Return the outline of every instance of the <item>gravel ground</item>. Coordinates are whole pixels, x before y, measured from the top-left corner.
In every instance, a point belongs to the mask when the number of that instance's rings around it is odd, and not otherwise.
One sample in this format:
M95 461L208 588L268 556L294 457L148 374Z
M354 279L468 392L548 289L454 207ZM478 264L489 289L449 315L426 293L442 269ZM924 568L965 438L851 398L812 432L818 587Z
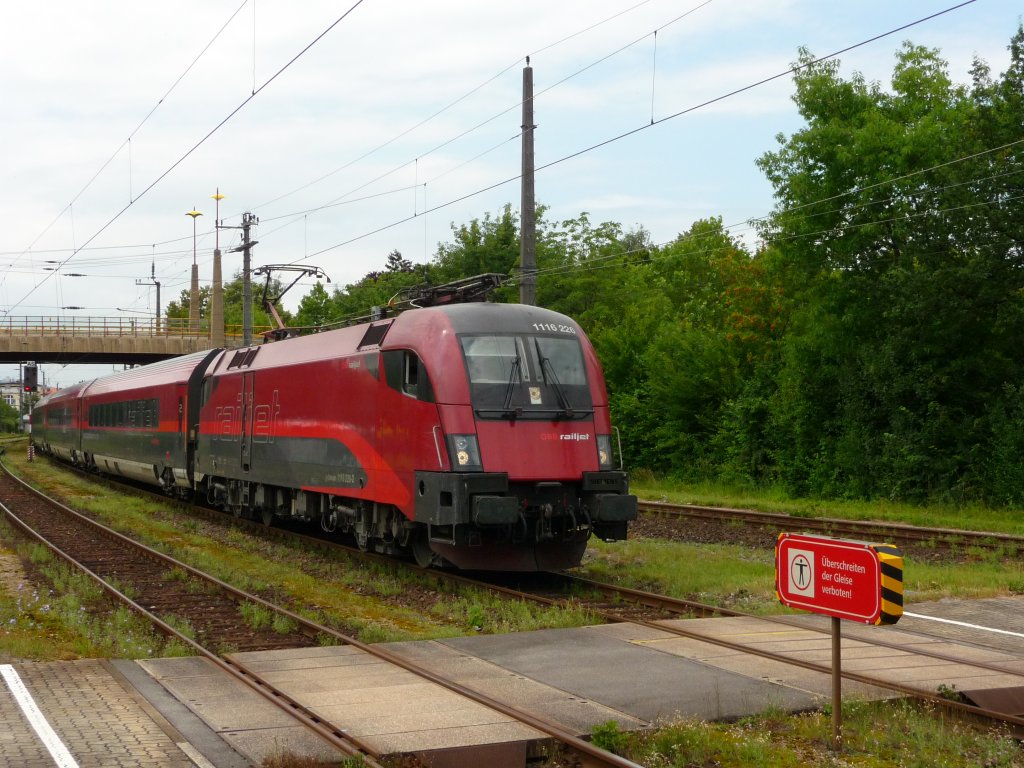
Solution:
M629 539L654 538L678 542L702 544L733 544L751 548L773 551L779 532L774 529L730 523L721 523L705 520L673 517L643 513L629 526ZM969 559L967 554L941 548L923 547L901 547L904 557L918 562L941 563L963 562Z
M678 542L710 544L736 544L756 549L773 549L777 538L777 532L764 528L696 519L680 518L650 514L642 514L630 524L629 538L655 538Z

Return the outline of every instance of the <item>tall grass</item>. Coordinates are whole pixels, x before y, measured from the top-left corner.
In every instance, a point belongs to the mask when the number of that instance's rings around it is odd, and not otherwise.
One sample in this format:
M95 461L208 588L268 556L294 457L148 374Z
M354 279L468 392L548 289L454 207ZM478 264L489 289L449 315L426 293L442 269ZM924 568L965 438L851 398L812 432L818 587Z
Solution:
M602 724L593 732L594 743L650 768L690 768L694 766L715 766L719 768L801 768L805 766L885 768L978 768L1019 768L1024 762L1020 746L1002 729L981 730L960 718L909 702L900 700L880 702L847 701L843 708L843 744L839 753L831 751L831 717L828 711L793 716L776 710L732 723L711 723L685 718L665 723L651 731L620 732L614 722Z
M23 544L17 547L19 556L34 565L50 587L45 589L27 580L5 595L0 589L0 654L18 659L40 660L87 657L145 658L157 656L180 655L183 651L152 629L149 623L124 606L112 604L94 581L55 558L44 548L36 544ZM0 539L9 540L10 528L0 523Z

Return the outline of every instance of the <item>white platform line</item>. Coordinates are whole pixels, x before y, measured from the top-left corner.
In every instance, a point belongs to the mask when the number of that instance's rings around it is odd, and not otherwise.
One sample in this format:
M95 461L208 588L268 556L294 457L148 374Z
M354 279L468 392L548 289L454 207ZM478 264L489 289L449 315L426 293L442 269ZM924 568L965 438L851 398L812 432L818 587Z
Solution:
M187 742L176 743L176 745L193 763L196 768L217 768L202 756L192 745Z
M967 628L980 630L1005 635L1024 638L1024 633L1005 630L954 620L907 612L903 612L904 616L960 626Z
M28 721L47 749L59 768L78 768L78 764L42 714L28 690L12 665L4 664L0 666L0 673Z

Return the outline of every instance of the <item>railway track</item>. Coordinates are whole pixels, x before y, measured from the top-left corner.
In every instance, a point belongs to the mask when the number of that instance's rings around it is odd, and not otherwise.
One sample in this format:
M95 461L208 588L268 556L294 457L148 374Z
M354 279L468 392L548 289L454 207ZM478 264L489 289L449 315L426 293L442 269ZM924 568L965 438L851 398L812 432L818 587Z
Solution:
M598 748L552 722L479 693L379 647L369 645L326 626L308 620L286 608L236 588L108 528L33 489L0 464L0 509L10 524L95 580L109 596L147 618L162 634L172 637L263 696L346 756L359 756L369 768L381 768L382 755L372 746L312 712L229 653L220 652L213 646L227 646L236 651L321 645L326 637L337 644L349 645L523 723L546 735L583 765L598 768L640 768L636 764ZM286 619L295 629L284 634L252 628L242 617L238 605L245 603L259 605ZM196 639L176 628L184 622L193 628ZM169 577L173 573L185 573L187 578ZM197 580L205 586L197 591Z
M299 540L306 546L330 551L340 549L351 555L369 559L395 567L408 567L439 580L496 592L510 599L526 600L547 605L560 605L586 609L597 618L611 622L629 622L683 637L825 674L831 674L830 667L719 638L666 619L697 618L712 616L751 617L747 613L616 585L596 582L569 574L544 574L523 587L509 586L507 579L483 579L470 577L459 573L422 569L415 565L361 551L336 542L240 519L230 518L220 512L204 509L203 514L214 520L230 519L233 525L241 525L256 535ZM987 720L1006 723L1018 733L1024 733L1024 718L998 713L868 675L843 670L843 679L874 686ZM968 660L941 653L928 652L923 654L935 659L1008 674L1015 673L1001 666ZM829 634L827 629L811 627L793 617L776 616L759 618L787 626ZM881 647L904 651L900 646L880 640L865 641ZM137 491L167 502L166 497L146 491ZM805 520L775 515L769 519Z
M891 522L846 520L837 518L811 517L728 508L640 500L639 507L642 513L680 520L698 520L758 527L778 532L801 532L864 540L883 541L905 547L931 547L953 550L972 548L987 551L1001 551L1009 555L1024 551L1024 536L1003 533L919 526Z

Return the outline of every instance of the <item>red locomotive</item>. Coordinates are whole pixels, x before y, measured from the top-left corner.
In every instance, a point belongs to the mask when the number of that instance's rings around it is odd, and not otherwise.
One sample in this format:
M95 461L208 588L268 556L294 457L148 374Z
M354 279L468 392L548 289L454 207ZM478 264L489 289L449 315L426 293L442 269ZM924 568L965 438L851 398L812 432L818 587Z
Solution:
M564 315L525 305L476 302L412 309L390 318L248 348L202 352L100 378L43 398L32 413L33 440L39 449L103 473L134 478L182 495L197 494L237 515L272 522L275 518L318 521L324 530L350 533L361 547L388 553L411 553L419 563L493 570L552 570L578 565L591 534L606 540L625 539L628 520L636 519L637 498L629 494L626 474L613 466L611 431L605 385L592 346L574 321Z

